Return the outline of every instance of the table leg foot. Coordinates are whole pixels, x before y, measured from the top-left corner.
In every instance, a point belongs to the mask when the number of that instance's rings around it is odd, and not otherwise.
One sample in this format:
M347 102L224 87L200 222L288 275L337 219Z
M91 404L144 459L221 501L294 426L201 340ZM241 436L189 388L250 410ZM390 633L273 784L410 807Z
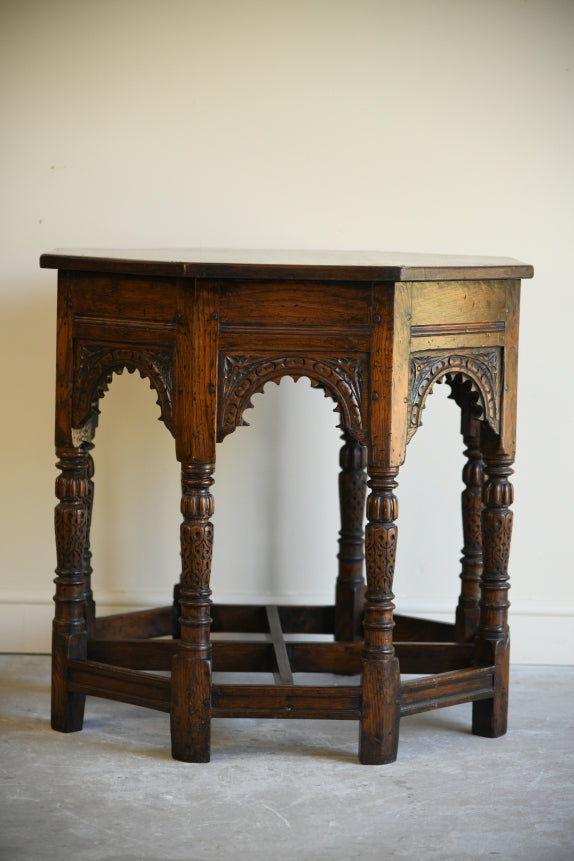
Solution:
M71 636L54 633L52 645L51 721L51 725L54 730L66 733L81 731L83 727L85 700L85 695L69 691L67 685L67 665L69 660L85 660L87 643L85 635L81 634Z
M362 764L375 765L391 763L397 759L399 736L400 702L400 683L399 664L397 658L389 661L365 663L363 671L361 718L359 746L359 759Z
M172 753L175 759L190 762L208 762L210 758L211 683L210 606L210 578L213 544L213 525L209 519L213 514L213 498L210 492L214 464L183 464L182 469L182 507L183 521L180 527L182 568L181 581L176 593L181 613L179 621L181 632L180 646L172 661L171 690L171 719Z
M364 617L364 632L361 716L359 759L364 764L382 764L394 761L397 757L400 710L400 679L399 662L395 655L392 636L394 626L393 613L394 608L392 588L396 554L398 502L393 492L398 468L375 469L371 467L369 471L371 492L367 500L366 555L367 587Z
M509 662L508 595L509 586L508 566L513 520L513 515L509 508L513 500L513 489L508 479L512 472L512 459L493 446L491 440L487 437L485 459L487 479L484 486L482 520L483 566L480 606L480 622L475 645L475 664L480 665L495 665L494 694L492 699L476 702L473 706L473 734L489 737L498 737L506 733L507 723Z
M210 761L211 715L211 662L203 659L197 660L179 655L174 657L172 673L171 734L172 755L174 759L186 762L204 763Z
M494 698L486 700L480 700L473 703L472 726L472 732L476 735L489 738L497 738L506 734L507 730L508 696L509 666L509 641L495 645L495 659Z
M57 556L55 606L52 647L52 688L51 723L53 728L62 732L73 732L82 730L85 696L68 690L68 660L87 660L86 595L87 590L86 579L89 572L89 558L86 551L89 520L89 455L87 449L62 448L58 450L60 474L56 480L56 495L59 500L55 510L55 527Z

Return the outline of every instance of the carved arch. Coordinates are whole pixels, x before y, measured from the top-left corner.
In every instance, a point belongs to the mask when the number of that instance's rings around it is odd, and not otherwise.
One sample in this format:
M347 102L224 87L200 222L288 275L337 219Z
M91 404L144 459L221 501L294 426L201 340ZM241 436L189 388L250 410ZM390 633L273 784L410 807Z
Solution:
M365 376L368 365L366 359L362 354L349 357L338 357L280 356L276 357L221 354L218 420L218 440L221 440L238 426L247 424L243 417L244 409L252 407L251 397L258 392L262 392L265 384L272 381L279 382L282 377L289 376L296 381L303 377L310 378L312 387L321 389L336 402L336 410L341 414L341 426L354 440L366 444L366 394Z
M437 350L414 352L410 356L409 404L410 410L407 437L408 443L422 423L421 416L428 396L437 382L447 381L452 389L451 396L461 408L469 411L471 415L487 423L498 434L500 430L500 403L502 366L501 348L497 347L489 350L468 348L463 351L455 352Z
M125 368L131 374L137 370L142 378L148 378L151 387L158 395L157 403L160 408L160 418L174 436L175 432L173 413L173 372L174 352L167 348L137 347L114 347L107 344L79 342L76 345L75 357L76 367L73 398L73 411L72 415L74 444L79 445L83 442L89 442L94 433L99 413L99 400L107 392L114 373L121 374Z

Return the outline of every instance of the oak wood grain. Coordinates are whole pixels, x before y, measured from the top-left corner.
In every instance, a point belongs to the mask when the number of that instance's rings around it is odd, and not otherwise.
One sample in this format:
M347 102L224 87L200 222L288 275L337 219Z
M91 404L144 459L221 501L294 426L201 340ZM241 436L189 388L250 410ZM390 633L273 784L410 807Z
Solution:
M340 280L342 276L346 279L373 281L426 281L492 278L529 278L533 276L533 267L511 258L363 251L254 250L216 249L57 249L40 257L40 267L89 271L199 278L237 278L260 279L277 278L288 281L300 279L321 280Z
M508 562L512 524L511 466L515 450L520 279L532 277L532 267L511 259L356 252L84 249L56 251L41 257L42 267L59 269L56 394L57 499L55 522L57 558L52 680L52 723L62 733L81 730L86 695L104 697L170 713L172 756L191 763L209 761L211 720L217 717L343 719L359 721L359 759L366 764L390 763L397 757L400 717L464 702L473 702L473 733L494 738L506 732L508 704ZM307 606L211 605L215 446L242 424L252 395L286 376L307 381L333 399L343 433L339 490L341 517L335 605ZM161 419L173 436L182 476L181 575L172 606L97 618L91 590L90 524L94 485L93 450L101 399L124 368L145 377L157 394ZM397 477L433 386L445 379L460 410L467 461L464 472L462 588L455 625L394 615L394 582L398 516ZM212 672L261 674L262 685L213 681ZM332 685L331 675L354 676L353 684ZM300 684L309 673L325 676L324 684ZM367 524L363 541L363 514L368 477ZM402 682L400 673L423 677ZM320 514L320 489L314 502Z

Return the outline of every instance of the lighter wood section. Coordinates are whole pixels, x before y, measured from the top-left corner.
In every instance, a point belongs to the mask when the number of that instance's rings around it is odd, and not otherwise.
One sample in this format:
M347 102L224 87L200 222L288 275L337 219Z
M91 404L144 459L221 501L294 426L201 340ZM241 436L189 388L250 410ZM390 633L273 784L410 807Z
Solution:
M430 349L448 349L452 348L455 351L464 348L485 348L499 346L504 346L505 338L504 332L498 333L443 335L437 334L430 336L419 336L413 332L412 343L412 352Z
M436 324L471 324L479 322L503 322L506 318L506 293L505 282L475 280L470 283L455 281L441 281L425 283L413 282L409 285L412 297L412 315L411 322L412 326Z
M396 284L394 292L394 321L392 367L392 411L391 466L399 466L404 462L406 453L408 416L409 374L409 358L411 350L411 344L409 319L412 319L412 293L410 285Z
M410 340L411 295L409 285L397 284L391 285L378 285L374 288L373 303L373 322L370 365L370 432L371 438L370 467L400 466L405 459L407 431Z
M520 281L513 281L506 284L508 313L507 320L507 336L506 345L503 353L504 359L503 382L501 413L501 435L503 450L514 458L516 450L517 383L518 361L519 323L520 296L521 288Z

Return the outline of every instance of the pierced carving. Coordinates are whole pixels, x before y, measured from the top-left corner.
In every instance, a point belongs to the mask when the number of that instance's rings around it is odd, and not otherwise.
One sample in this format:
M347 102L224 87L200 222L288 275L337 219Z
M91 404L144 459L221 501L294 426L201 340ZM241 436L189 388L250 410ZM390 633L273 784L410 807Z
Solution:
M218 440L222 439L240 425L248 425L243 418L244 409L252 407L250 400L255 393L262 392L266 383L272 381L278 382L284 376L292 377L296 381L303 377L309 378L313 387L323 389L337 404L336 410L341 414L341 426L355 441L366 443L366 422L364 396L364 380L366 364L363 357L341 357L312 358L300 356L284 356L273 358L262 356L225 355L221 357L220 376L222 383L219 407Z
M74 389L73 408L73 444L77 447L93 438L99 412L99 400L107 392L114 373L121 374L125 368L130 374L137 370L142 378L147 377L158 396L157 402L160 408L160 417L173 435L175 433L172 403L174 354L172 350L143 347L117 348L97 343L80 342L76 346L76 376L77 382Z
M410 411L407 438L408 443L422 423L421 416L428 396L432 391L434 384L446 380L452 388L451 396L462 409L467 410L471 416L487 422L497 434L500 429L500 400L502 365L500 347L489 350L468 348L462 354L443 351L429 351L412 353L410 360Z

